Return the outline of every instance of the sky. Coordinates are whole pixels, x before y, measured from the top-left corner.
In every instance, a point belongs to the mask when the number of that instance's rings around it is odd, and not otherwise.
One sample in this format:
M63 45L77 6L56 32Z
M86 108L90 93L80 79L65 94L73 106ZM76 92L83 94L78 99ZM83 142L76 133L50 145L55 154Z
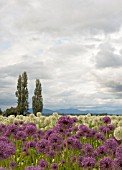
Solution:
M29 104L31 106L35 85L35 80L39 78L42 85L42 93L44 105L45 108L54 109L64 108L91 109L99 109L112 110L122 107L122 0L4 0L6 1L0 0L0 108L3 110L17 105L17 99L15 95L17 84L18 76L26 71L28 76Z

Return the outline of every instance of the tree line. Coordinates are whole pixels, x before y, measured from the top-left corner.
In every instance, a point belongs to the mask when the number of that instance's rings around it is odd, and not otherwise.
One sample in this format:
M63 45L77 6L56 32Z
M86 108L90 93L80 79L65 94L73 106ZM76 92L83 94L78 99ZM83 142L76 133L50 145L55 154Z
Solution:
M12 114L16 116L17 115L24 115L28 114L29 107L28 96L29 98L28 85L28 77L26 72L23 72L22 75L20 75L18 76L17 89L15 93L15 94L17 98L17 105L16 107L12 107L7 109L6 110L4 113L5 116L11 115ZM42 90L41 83L39 79L36 79L35 85L36 84L34 92L34 95L32 97L32 105L33 113L36 115L37 112L42 112L43 108L43 103Z

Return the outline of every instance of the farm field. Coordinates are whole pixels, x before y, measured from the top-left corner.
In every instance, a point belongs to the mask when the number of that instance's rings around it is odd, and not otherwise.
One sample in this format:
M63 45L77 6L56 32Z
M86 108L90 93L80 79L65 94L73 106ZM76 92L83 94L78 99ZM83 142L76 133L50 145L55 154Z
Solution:
M53 113L52 115L47 117L38 112L36 117L33 113L29 116L25 116L19 115L15 117L13 116L6 117L0 116L0 170L85 170L122 170L122 116L92 116L89 114L85 115L73 116L68 115L62 116L57 113Z

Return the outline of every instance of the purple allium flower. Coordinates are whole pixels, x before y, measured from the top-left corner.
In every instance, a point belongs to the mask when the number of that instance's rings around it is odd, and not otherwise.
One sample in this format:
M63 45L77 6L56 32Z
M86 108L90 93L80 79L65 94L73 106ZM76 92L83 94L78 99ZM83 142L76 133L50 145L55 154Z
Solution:
M66 130L70 131L68 130L70 129L65 129L59 124L55 124L57 125L53 127L53 130L57 132L58 133L59 133L63 136L65 136Z
M44 168L48 168L48 162L43 159L38 162L39 167Z
M89 134L90 133L90 129L85 125L81 124L79 127L79 128L82 132L84 134Z
M109 134L110 133L110 129L108 127L104 127L102 131L104 134Z
M56 163L52 163L51 165L51 169L53 170L57 170L58 168L58 164Z
M48 129L50 130L47 130L45 134L44 139L47 139L48 141L48 139L51 134L56 132L56 131L52 129Z
M66 129L67 129L71 128L74 122L72 118L69 116L61 116L58 120L57 124L58 124L62 127Z
M111 121L110 117L106 116L105 117L104 116L102 120L104 122L102 123L109 124L111 123Z
M78 166L81 167L82 167L83 156L79 156L78 159Z
M8 170L8 169L1 167L0 166L0 170Z
M72 147L73 146L74 138L70 137L68 137L66 142L66 140L64 140L64 143L67 143L68 147Z
M81 144L80 140L77 139L72 137L67 138L67 141L64 141L64 143L65 147L67 142L68 148L81 149L82 148L82 144Z
M27 141L29 142L25 142L24 145L25 148L35 148L36 146L36 142L32 141Z
M73 117L73 119L72 117L73 123L79 122L78 121L77 117Z
M56 133L52 133L49 137L48 139L51 144L57 144L58 145L62 144L63 140L62 141L62 136L60 134Z
M99 128L99 132L103 132L103 129L106 127L104 126L100 126Z
M71 132L77 132L79 130L78 126L75 126L71 128Z
M92 155L94 151L93 147L89 144L84 144L83 147L85 155L86 156L92 156Z
M18 126L19 122L14 122L14 124Z
M94 135L98 132L96 130L92 129L90 131L90 136L93 137L94 137Z
M10 143L10 139L9 138L5 136L1 136L0 138L0 142Z
M115 154L118 159L119 157L122 158L122 143L121 146L120 144L118 148L117 146L116 153Z
M10 162L10 166L12 169L16 167L16 162Z
M0 160L6 159L10 157L10 156L15 154L16 150L15 147L12 143L8 143L6 142L0 141Z
M33 125L30 125L26 126L26 127L25 131L28 136L30 136L36 133L36 129L37 130L35 126Z
M22 125L24 124L24 121L19 121L19 124Z
M118 145L118 144L115 139L111 138L106 140L104 145L106 146L107 150L110 150L114 152L116 149Z
M83 157L82 163L82 167L85 168L94 168L95 166L96 160L92 157Z
M113 160L111 158L107 157L106 158L102 158L99 162L99 164L100 170L112 170L113 168Z
M76 149L80 150L82 147L81 141L78 139L76 139L74 138L73 148Z
M105 156L107 153L107 148L103 145L99 146L96 148L97 155L100 156Z
M66 132L66 137L70 137L72 135L71 132Z
M46 156L49 158L54 158L56 156L56 152L54 150L50 150L46 152Z
M12 125L8 125L6 130L5 135L6 136L16 135L16 134L18 130L18 126L14 124L10 124Z
M96 139L101 141L105 141L105 136L101 135L103 134L97 133L96 133L94 137Z
M61 164L65 164L66 161L64 160L66 159L62 159L61 162Z
M25 170L40 170L40 167L36 166L37 167L33 166L29 166L24 169Z
M20 129L16 134L15 138L18 140L23 140L21 139L26 138L26 135L24 131L20 131Z
M37 131L37 133L40 138L44 136L44 134L45 134L43 130L41 130L41 129Z
M114 126L115 125L109 124L107 127L111 130L109 131L113 131L115 129Z
M29 122L28 126L29 125L31 125L36 127L36 124L33 122Z
M79 138L83 136L83 132L80 130L79 130L76 135L78 136L76 137L80 137Z
M47 149L48 145L48 140L44 139L41 139L41 140L37 142L36 146L38 153L45 153Z
M115 158L113 163L114 165L114 169L117 170L122 170L122 157L118 157L120 158Z
M1 124L0 125L0 134L4 134L6 130L7 127L5 126L7 125Z

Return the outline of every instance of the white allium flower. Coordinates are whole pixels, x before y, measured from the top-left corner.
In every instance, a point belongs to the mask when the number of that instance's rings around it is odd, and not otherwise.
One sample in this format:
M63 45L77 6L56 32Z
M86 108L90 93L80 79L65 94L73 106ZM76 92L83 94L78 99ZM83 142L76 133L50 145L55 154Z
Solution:
M31 113L29 117L32 119L36 116L32 113L32 115Z
M118 123L118 126L122 126L122 121L121 119Z
M10 115L9 117L8 115L8 119L10 123L13 123L15 118L15 116L14 115Z
M89 113L85 116L90 117L91 117L91 114Z
M14 122L19 122L21 120L17 118L16 119L15 117Z
M37 117L41 117L42 115L42 113L41 112L37 112L36 116L37 114Z
M122 140L122 127L117 127L114 131L114 137L118 140Z
M46 117L44 121L45 126L46 125L49 125L50 123L50 117Z
M58 117L59 116L57 112L55 112L54 111L53 116Z
M116 120L112 120L111 123L114 127L117 127L118 123L119 122L115 119Z
M31 120L30 119L26 119L25 122L26 124L27 122L27 124L31 122Z
M23 120L24 116L22 114L21 116L20 114L19 119Z

